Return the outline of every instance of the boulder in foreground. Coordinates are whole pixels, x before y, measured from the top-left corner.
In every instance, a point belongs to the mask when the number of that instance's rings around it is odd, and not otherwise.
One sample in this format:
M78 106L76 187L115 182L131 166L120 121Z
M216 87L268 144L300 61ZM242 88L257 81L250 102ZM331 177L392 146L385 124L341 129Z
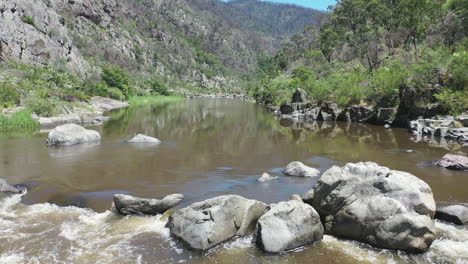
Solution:
M171 216L167 225L170 229L171 233L185 242L194 249L205 250L209 249L235 236L244 236L253 228L256 222L264 213L266 208L265 204L259 201L247 199L237 195L226 195L213 198L200 202L195 203L188 207L177 210Z
M16 187L11 185L7 183L4 179L0 178L0 198L2 198L12 194L17 194L22 193L26 190L24 188Z
M74 124L68 124L62 125L57 127L50 132L49 132L47 141L48 145L73 145L87 142L91 142L100 141L101 139L99 132L92 130L88 130L78 125Z
M126 142L129 143L145 143L158 144L162 142L158 139L153 137L150 137L145 135L139 134L137 135L131 139Z
M383 248L401 250L408 252L418 253L426 251L434 241L436 232L433 219L435 212L435 203L431 189L424 181L408 173L389 169L371 162L353 164L349 163L342 167L335 166L324 173L311 194L312 205L318 212L324 225L326 233L367 243L376 247Z
M167 196L160 200L156 199L147 199L135 197L121 194L117 194L113 197L115 208L119 214L126 215L153 215L162 214L169 209L181 202L185 197L181 194L172 194Z
M438 207L436 211L435 218L438 219L449 222L459 225L467 225L468 223L468 206L464 205L450 205L448 206Z
M309 167L305 165L301 162L295 161L296 162L292 162L289 164L287 166L284 170L284 174L288 175L289 176L310 177L314 177L319 175L321 173L317 169Z
M457 155L447 154L440 160L436 161L435 165L449 169L456 170L468 170L468 157Z
M296 200L291 200L287 202L281 202L272 206L272 208L259 219L256 228L254 235L253 242L262 250L273 253L277 253L296 248L322 239L324 233L324 229L320 220L318 213L309 205Z

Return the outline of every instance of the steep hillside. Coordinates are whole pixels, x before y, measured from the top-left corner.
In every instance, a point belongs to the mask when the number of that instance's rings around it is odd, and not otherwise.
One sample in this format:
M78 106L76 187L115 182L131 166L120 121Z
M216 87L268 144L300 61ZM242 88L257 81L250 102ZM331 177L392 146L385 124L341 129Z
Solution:
M317 13L313 10L278 4L267 5L254 1L237 1L230 3L223 3L216 0L102 0L98 1L86 0L5 0L0 3L0 60L4 61L10 59L30 65L47 65L57 67L65 67L82 77L98 80L101 67L111 64L119 66L139 77L134 85L143 86L137 81L156 76L164 80L171 88L202 89L234 91L240 89L239 80L247 78L256 72L259 58L267 54L272 54L283 38L292 34L305 23L316 23L315 17ZM251 12L260 8L266 8L264 12Z

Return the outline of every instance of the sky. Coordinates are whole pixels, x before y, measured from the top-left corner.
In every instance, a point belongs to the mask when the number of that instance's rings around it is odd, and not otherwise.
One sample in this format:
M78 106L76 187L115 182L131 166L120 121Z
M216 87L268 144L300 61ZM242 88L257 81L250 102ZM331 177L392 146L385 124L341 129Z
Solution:
M324 10L323 11L327 10L328 6L336 4L336 0L262 0L260 1L265 1L282 3L286 3L295 4L320 10ZM228 0L222 0L225 1L230 1Z

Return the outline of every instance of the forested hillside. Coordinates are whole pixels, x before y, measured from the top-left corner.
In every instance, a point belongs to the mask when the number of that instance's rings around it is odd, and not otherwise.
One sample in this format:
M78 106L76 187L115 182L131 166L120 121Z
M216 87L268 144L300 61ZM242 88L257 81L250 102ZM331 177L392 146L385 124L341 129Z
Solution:
M0 2L0 107L11 107L17 105L26 105L39 114L50 115L61 101L70 102L82 100L94 95L109 96L119 99L124 99L137 94L142 95L152 92L166 94L168 90L208 92L212 91L239 92L247 81L255 80L259 62L276 53L282 40L301 30L306 23L317 23L319 11L286 5L260 3L255 1L224 3L217 0L101 0L97 1L85 0L68 1L62 0L6 0ZM264 8L266 12L256 12Z
M341 108L353 105L367 105L381 107L394 107L419 109L418 114L434 109L431 114L458 113L468 109L468 2L461 0L438 1L428 0L400 0L396 1L376 0L348 0L338 2L320 27L307 27L302 34L295 35L268 64L263 65L264 77L262 82L251 92L258 100L268 104L288 103L295 88L301 87L307 91L311 100L318 104L328 101L336 101ZM404 106L401 101L403 97L407 99Z

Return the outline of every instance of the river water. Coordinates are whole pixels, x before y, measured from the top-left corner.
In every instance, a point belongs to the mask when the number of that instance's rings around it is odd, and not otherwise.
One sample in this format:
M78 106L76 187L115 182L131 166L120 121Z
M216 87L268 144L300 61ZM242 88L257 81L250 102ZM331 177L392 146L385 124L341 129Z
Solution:
M224 194L237 194L269 203L281 201L296 193L301 194L312 188L317 180L281 176L281 169L291 161L299 160L323 172L334 165L343 165L348 162L373 161L393 169L407 171L426 181L432 188L437 203L468 203L468 173L447 170L433 166L432 161L440 158L448 152L467 154L466 148L413 141L405 129L388 129L378 126L338 123L315 123L304 127L285 120L279 121L261 107L252 103L233 100L199 99L169 104L134 106L109 113L111 119L102 126L93 128L101 132L103 139L102 143L53 148L48 148L45 143L46 133L29 135L0 133L0 177L12 184L22 184L28 187L28 194L13 196L0 201L0 263L260 263L399 263L468 263L468 227L459 227L437 221L438 238L426 254L410 255L401 252L377 249L360 243L339 239L326 235L322 241L281 255L264 254L251 245L249 237L235 239L204 253L190 251L170 235L161 216L149 217L119 216L110 211L113 193L123 193L137 196L159 198L172 193L183 193L186 198L179 207ZM123 143L137 133L154 136L164 141L160 145L152 147ZM260 183L255 180L264 172L280 176L279 180L268 183Z

